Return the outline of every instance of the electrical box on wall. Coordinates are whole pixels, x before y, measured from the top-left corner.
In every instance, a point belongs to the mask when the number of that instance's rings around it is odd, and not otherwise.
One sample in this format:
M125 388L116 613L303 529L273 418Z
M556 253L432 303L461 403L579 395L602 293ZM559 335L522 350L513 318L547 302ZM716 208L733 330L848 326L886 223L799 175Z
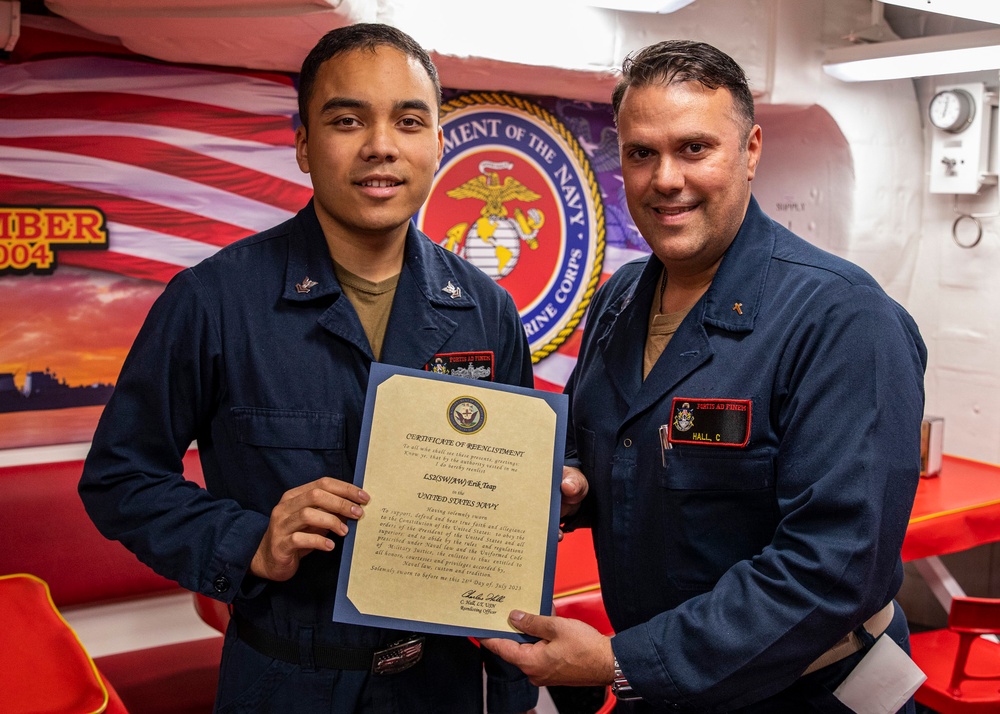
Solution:
M998 94L996 90L989 90L982 82L938 86L928 106L928 116L931 127L931 140L929 192L942 194L976 194L983 186L997 183L997 176L992 143L996 143Z

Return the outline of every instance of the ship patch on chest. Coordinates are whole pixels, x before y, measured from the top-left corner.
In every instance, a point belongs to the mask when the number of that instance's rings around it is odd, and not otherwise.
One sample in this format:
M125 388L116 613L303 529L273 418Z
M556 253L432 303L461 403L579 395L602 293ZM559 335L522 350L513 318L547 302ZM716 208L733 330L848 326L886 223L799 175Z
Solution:
M740 447L744 447L748 443L750 435L752 404L751 400L737 399L708 399L675 397L672 402L669 444L689 444Z
M494 353L490 351L441 353L436 355L425 366L424 370L440 374L444 374L471 379L494 381Z

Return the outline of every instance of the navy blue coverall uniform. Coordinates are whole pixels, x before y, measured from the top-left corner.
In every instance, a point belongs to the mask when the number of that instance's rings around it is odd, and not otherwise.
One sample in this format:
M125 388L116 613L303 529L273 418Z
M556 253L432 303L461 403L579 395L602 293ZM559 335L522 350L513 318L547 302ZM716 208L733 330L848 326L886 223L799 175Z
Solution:
M265 657L238 639L230 625L223 652L216 711L353 712L356 706L374 712L482 712L483 660L488 672L487 706L491 712L525 711L535 706L537 691L520 672L464 638L428 636L423 660L403 673L376 676L353 670L324 670L313 663L313 644L376 649L398 640L402 633L331 622L341 549L306 555L296 575L286 582L265 582L249 573L250 562L268 526L270 512L285 491L324 476L352 482L372 352L356 312L337 281L324 236L311 203L290 221L227 247L173 279L152 308L132 348L97 429L80 484L80 494L92 519L105 536L120 541L154 570L189 589L232 604L235 614L259 629L300 644L300 665ZM385 335L381 362L421 369L442 355L446 362L475 352L477 366L489 366L491 381L532 387L530 349L513 298L478 269L432 242L411 224L406 239L404 261ZM196 439L207 490L182 477L182 456Z
M612 648L642 703L618 706L624 711L850 711L828 694L863 656L865 651L801 678L808 664L892 600L903 579L900 551L919 476L919 447L926 351L913 320L862 269L810 245L764 215L753 198L748 213L706 293L691 310L644 381L642 377L643 351L651 304L657 294L663 264L654 256L622 266L598 292L590 309L578 362L568 386L572 424L569 455L589 479L590 490L577 522L592 525L603 595L615 635ZM887 633L908 649L905 618L898 607Z

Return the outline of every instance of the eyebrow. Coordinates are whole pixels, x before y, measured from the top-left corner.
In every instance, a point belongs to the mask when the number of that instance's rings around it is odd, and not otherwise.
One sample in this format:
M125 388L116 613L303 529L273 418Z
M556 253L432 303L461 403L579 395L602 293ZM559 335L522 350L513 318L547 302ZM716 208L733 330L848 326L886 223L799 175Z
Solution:
M337 109L368 109L372 106L370 102L344 97L333 97L325 102L320 111L321 115ZM397 111L411 110L431 114L431 109L428 103L419 99L410 99L396 102L393 108Z
M624 149L647 148L645 143L640 141L632 141L628 142L622 142L619 148Z
M697 143L708 143L715 144L720 143L720 138L715 134L708 132L698 131L694 131L678 138L678 143L686 144Z
M673 142L678 145L686 145L694 143L717 145L722 142L719 136L709 132L693 131L684 135L673 137ZM621 143L621 148L651 148L653 143L657 143L655 139L651 142L643 138L635 140Z
M430 106L427 102L417 99L412 99L399 102L396 103L395 108L398 110L414 110L430 114L432 110Z

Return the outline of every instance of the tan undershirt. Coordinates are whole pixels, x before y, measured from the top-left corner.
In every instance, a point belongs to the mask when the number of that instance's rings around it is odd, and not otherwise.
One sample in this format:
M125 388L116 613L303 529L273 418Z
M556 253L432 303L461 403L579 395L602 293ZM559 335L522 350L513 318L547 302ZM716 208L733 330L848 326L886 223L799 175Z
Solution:
M336 276L345 294L355 309L370 344L375 361L379 360L385 333L395 293L399 278L398 274L377 283L367 280L352 273L335 263L334 267Z
M690 307L677 312L663 314L658 312L660 306L666 278L665 273L661 279L661 289L654 297L650 309L646 341L644 349L643 370L643 379L646 378L683 320L690 311Z

